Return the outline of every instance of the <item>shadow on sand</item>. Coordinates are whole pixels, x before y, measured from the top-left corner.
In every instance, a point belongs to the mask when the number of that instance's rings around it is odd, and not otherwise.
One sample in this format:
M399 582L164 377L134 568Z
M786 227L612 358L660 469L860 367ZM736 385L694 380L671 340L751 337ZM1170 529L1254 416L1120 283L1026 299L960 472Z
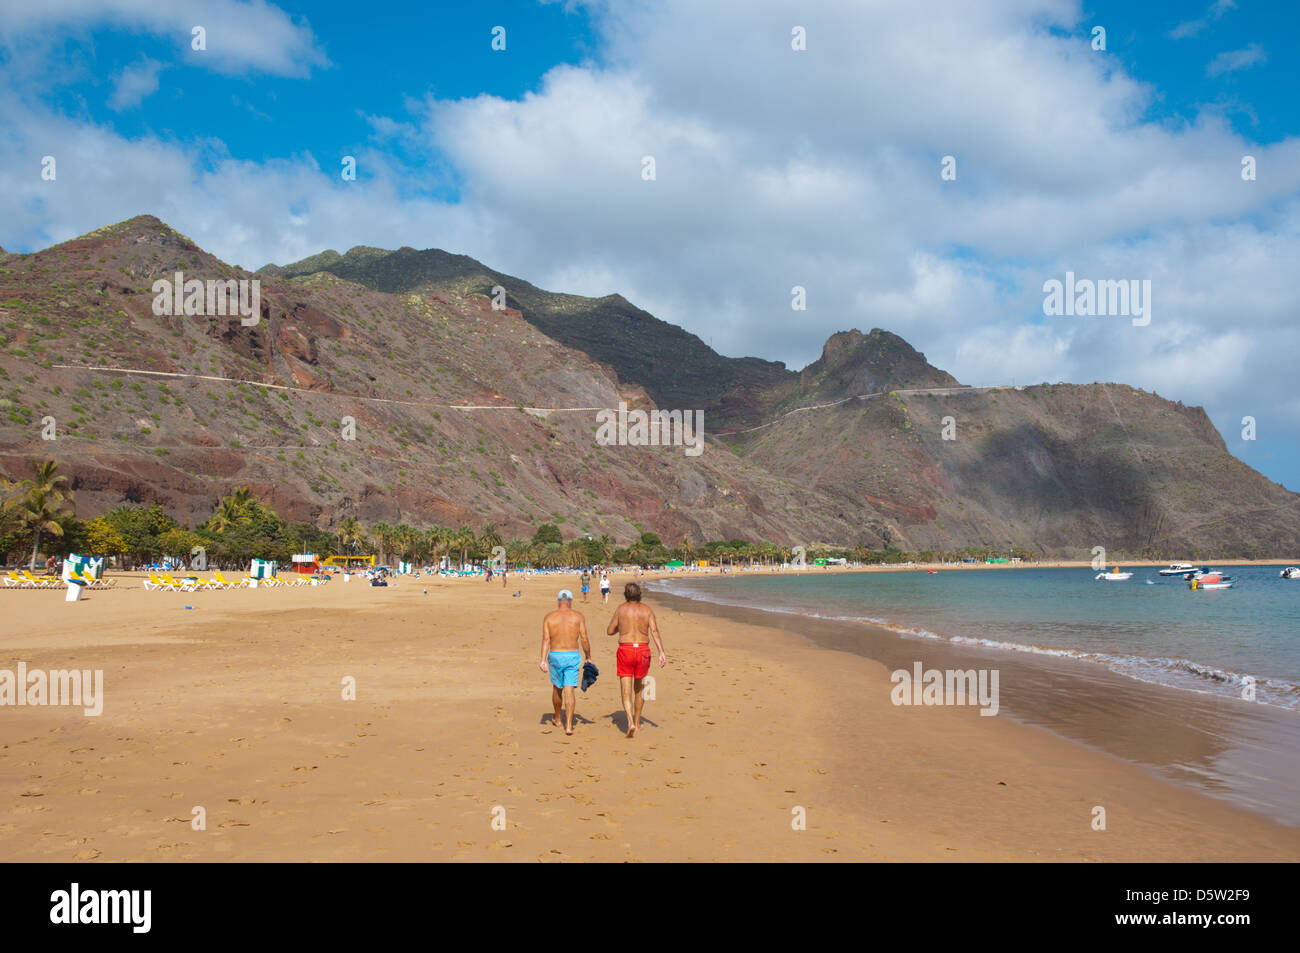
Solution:
M575 710L573 721L575 725L581 724L590 725L597 723L587 718ZM546 711L540 716L539 723L541 725L552 727L553 711ZM561 721L563 721L563 710L561 713Z
M606 716L622 734L626 734L628 727L628 719L624 710L620 708ZM659 727L657 723L645 715L644 710L641 719L641 726L643 730L646 727Z

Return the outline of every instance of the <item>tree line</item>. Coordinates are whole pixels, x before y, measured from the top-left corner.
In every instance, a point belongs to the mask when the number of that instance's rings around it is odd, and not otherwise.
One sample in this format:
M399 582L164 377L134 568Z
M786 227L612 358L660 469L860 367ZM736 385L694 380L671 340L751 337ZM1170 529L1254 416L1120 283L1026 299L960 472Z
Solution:
M221 499L208 519L190 530L157 505L123 504L84 522L77 517L74 495L54 461L33 461L33 477L0 487L5 500L0 510L0 551L7 565L18 552L35 568L41 554L58 557L71 553L116 557L127 567L153 563L164 557L189 560L200 547L208 563L221 568L239 568L255 557L287 563L294 553L377 555L379 563L410 561L420 565L438 565L445 559L450 565L483 564L503 555L509 568L573 568L596 565L636 565L654 569L678 561L689 565L704 559L714 566L773 566L788 563L800 555L798 548L766 541L719 540L698 544L686 537L673 546L651 531L624 545L606 535L581 534L566 541L556 523L541 524L531 537L505 538L493 523L477 530L467 524L454 527L377 522L365 527L354 515L343 518L332 531L286 521L244 487ZM910 553L893 546L880 550L811 545L801 551L809 565L820 559L843 559L862 564L979 560L1007 555L1034 558L1024 550L1000 551L975 546L948 552L928 550Z

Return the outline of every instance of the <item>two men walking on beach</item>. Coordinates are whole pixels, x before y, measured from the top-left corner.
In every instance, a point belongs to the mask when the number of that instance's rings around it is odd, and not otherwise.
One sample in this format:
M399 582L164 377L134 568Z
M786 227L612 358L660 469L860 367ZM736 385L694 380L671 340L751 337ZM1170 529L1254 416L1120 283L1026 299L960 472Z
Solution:
M629 582L624 589L625 602L618 607L606 630L608 635L617 635L619 643L616 658L622 703L627 719L627 738L635 737L639 729L644 701L644 690L651 663L651 640L657 649L660 668L667 664L653 609L641 602L641 588L636 582ZM560 726L561 706L563 702L565 733L571 735L577 687L581 676L584 656L589 663L591 656L584 616L572 608L573 593L566 589L557 595L557 608L544 617L540 667L551 674L555 726Z

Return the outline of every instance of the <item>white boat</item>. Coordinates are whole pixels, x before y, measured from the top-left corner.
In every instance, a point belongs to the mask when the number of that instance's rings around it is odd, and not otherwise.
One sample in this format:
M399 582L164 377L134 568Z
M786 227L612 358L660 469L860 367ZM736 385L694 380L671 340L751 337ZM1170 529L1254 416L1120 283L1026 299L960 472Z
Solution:
M1279 573L1281 579L1300 579L1300 567L1287 567Z
M1198 579L1194 579L1188 586L1193 590L1210 590L1229 589L1233 587L1233 582L1229 580L1214 582L1203 582Z
M1166 569L1159 570L1159 575L1163 577L1181 577L1192 571L1196 568L1192 564L1186 563L1174 563L1169 565Z
M1094 580L1113 581L1125 581L1131 579L1133 572L1120 572L1117 567L1108 572L1103 572L1096 575Z

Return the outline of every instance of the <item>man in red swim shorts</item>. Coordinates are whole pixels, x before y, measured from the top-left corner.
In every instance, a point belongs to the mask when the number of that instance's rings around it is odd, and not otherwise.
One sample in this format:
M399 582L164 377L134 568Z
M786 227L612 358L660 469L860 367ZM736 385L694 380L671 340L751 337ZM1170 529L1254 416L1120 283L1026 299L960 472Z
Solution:
M619 641L616 660L623 705L628 723L627 737L634 737L639 729L644 699L644 682L651 665L651 640L658 651L658 659L661 669L667 662L653 610L641 602L641 588L636 582L628 582L624 590L625 602L616 611L607 628L607 635L618 635Z

